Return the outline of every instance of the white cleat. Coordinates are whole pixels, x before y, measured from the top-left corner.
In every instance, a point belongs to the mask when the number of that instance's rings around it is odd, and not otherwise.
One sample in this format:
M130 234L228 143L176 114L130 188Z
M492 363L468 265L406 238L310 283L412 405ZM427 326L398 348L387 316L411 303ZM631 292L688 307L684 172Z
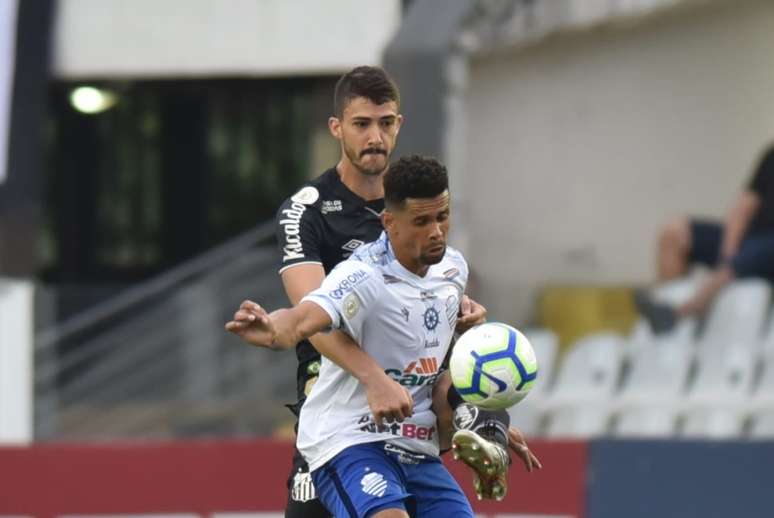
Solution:
M506 451L501 445L484 439L474 432L463 429L456 432L452 439L452 446L455 460L460 459L474 471L474 489L479 500L485 498L500 501L505 497L507 490L507 474L510 460Z

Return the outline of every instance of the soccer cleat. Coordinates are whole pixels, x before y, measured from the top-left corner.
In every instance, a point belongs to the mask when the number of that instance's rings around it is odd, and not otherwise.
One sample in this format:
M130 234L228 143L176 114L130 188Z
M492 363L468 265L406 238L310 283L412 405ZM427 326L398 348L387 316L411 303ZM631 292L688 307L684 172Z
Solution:
M454 414L454 425L457 430L452 439L453 458L461 460L474 471L474 489L479 500L484 498L502 500L507 492L507 474L510 463L510 458L507 452L509 416L506 411L489 411L464 403L457 407Z
M634 294L634 302L638 310L648 322L655 334L662 334L671 331L675 326L678 319L676 311L669 305L654 301L644 290L636 290Z
M474 489L479 500L484 498L489 499L502 500L507 492L507 473L510 460L507 453L503 447L496 443L488 441L473 431L467 430L458 430L454 435L452 441L453 455L455 459L460 459L474 471Z

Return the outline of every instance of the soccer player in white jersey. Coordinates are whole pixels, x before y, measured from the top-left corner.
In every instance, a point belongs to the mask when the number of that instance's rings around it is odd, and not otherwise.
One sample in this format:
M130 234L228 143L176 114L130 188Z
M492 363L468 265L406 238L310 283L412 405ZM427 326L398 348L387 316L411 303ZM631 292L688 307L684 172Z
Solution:
M440 461L437 422L432 409L432 388L440 374L440 366L449 349L468 274L468 267L461 254L445 245L449 226L449 196L446 169L437 161L414 156L400 160L389 169L384 178L386 210L383 219L386 232L375 242L360 247L350 260L340 263L326 278L321 287L306 297L295 308L278 310L269 315L256 304L250 313L239 312L226 327L254 345L287 347L318 332L332 328L345 330L375 362L379 373L385 372L408 389L414 404L409 411L383 423L373 420L363 385L358 381L369 375L370 365L355 366L341 358L325 358L316 384L302 410L297 446L308 462L321 501L337 516L390 518L448 516L473 517L469 502ZM507 444L507 422L501 430Z

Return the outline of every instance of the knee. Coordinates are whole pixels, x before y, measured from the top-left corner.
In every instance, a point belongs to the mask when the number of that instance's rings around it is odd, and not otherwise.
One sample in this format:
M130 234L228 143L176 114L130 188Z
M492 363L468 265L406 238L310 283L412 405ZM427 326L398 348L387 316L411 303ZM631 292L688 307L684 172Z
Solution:
M659 246L661 249L686 250L690 247L690 224L688 218L681 216L671 220L662 226L659 232Z

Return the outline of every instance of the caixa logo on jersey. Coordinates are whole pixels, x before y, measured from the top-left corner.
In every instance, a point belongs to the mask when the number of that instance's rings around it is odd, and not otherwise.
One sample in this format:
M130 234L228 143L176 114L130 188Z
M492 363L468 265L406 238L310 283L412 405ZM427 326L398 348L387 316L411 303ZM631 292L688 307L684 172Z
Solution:
M434 357L427 357L410 362L402 371L398 369L386 369L385 373L400 384L404 386L411 387L434 384L440 374L438 371L438 360Z
M369 276L364 270L357 270L357 271L350 273L341 281L336 289L330 291L328 295L335 300L339 300L353 290L352 289Z

